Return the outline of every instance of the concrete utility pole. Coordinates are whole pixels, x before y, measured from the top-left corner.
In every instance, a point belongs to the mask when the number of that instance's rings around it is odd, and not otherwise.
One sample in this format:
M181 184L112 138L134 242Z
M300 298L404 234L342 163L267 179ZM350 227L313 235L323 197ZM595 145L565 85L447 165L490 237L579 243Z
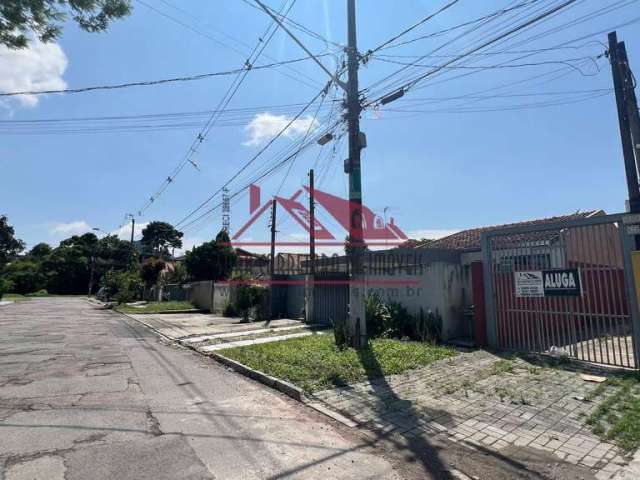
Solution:
M349 151L349 157L345 166L346 172L349 176L349 216L350 220L349 237L350 246L349 251L350 278L349 287L349 329L353 348L364 348L367 344L366 325L364 301L365 293L363 260L364 244L362 218L362 198L360 153L364 142L364 136L360 131L359 121L362 108L359 97L358 74L359 62L357 46L356 17L356 9L355 0L347 0L348 42L347 53L348 71L347 94L348 137Z
M306 317L307 323L315 323L314 312L314 302L315 275L316 271L315 266L315 191L314 170L310 168L309 175L309 202L310 222L309 239L310 255L309 282L307 290L306 313Z
M309 201L310 223L309 239L310 241L310 273L312 276L315 275L315 200L314 202L315 195L314 172L313 168L309 172L309 195L310 193Z
M640 113L638 109L638 104L635 92L635 78L629 64L625 43L619 41L617 53L622 72L622 78L623 86L631 132L633 150L635 154L636 166L640 173Z
M612 32L608 35L609 45L609 57L611 65L618 113L619 125L621 137L627 184L629 204L629 209L631 213L640 213L640 190L638 182L638 177L634 155L634 149L629 120L628 103L624 81L622 64L619 54L620 50L616 32Z
M133 245L134 241L134 236L135 222L135 218L133 215L129 215L131 216L131 245Z
M349 213L350 217L349 236L349 259L350 271L349 294L349 317L348 334L354 347L361 348L367 346L366 325L364 302L365 291L363 262L364 244L362 222L362 197L360 155L361 149L366 146L365 136L360 132L359 119L362 108L359 97L358 76L359 61L357 46L356 17L356 7L355 0L347 0L348 40L347 54L348 66L348 81L346 85L328 70L322 63L260 0L254 0L310 57L334 82L346 91L349 149L349 158L345 162L345 171L349 176ZM404 92L394 94L394 98L399 98Z
M271 235L270 252L271 256L270 261L270 275L274 276L275 270L275 250L276 228L276 212L277 202L275 198L272 200L271 223L270 227L271 229Z

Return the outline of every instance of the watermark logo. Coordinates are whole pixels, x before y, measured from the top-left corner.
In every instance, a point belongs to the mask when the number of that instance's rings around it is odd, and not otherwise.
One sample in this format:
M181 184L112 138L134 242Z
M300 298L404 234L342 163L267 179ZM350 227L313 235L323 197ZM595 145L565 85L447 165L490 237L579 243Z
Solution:
M354 204L348 200L320 190L314 189L314 195L316 208L320 207L329 215L346 231L350 232L350 224L355 212L355 222L362 226L362 239L367 246L374 247L397 247L409 239L395 222L393 217L387 220L364 205L354 208ZM284 212L300 226L309 235L313 227L317 247L344 246L344 241L339 236L332 232L316 217L312 226L310 210L300 201L302 194L309 191L309 187L305 186L288 198L277 196L273 197L280 212ZM270 210L273 203L272 199L261 204L259 186L251 185L250 189L249 208L250 218L232 237L232 245L237 247L262 246L269 246L271 242L257 242L243 241L242 238L246 231ZM282 247L308 246L309 242L279 242L275 245Z

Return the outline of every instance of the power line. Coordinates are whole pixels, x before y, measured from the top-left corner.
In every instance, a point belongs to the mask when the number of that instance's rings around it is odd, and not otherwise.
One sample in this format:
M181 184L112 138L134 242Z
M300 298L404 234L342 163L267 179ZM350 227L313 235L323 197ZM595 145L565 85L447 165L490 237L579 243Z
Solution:
M447 4L442 7L435 12L426 16L411 26L403 30L403 31L389 39L373 49L369 50L365 53L365 58L386 47L400 38L410 32L452 7L461 0L452 0Z
M444 29L425 35L421 36L391 45L386 42L381 46L376 48L377 51L395 48L413 43L418 41L443 35L467 26L499 16L530 5L540 0L528 0L512 7L502 9L481 17Z
M83 87L68 89L46 90L34 91L20 91L16 92L0 93L2 97L25 95L64 94L72 94L103 90L111 90L142 86L150 86L171 83L201 80L214 77L234 75L252 70L257 70L270 69L274 67L307 61L311 57L300 58L282 61L270 64L256 66L248 64L242 68L231 70L187 76L145 81L132 82L119 84L106 85ZM316 57L322 57L329 54L321 54Z
M459 55L453 59L408 82L395 90L405 92L410 89L418 83L428 77L438 72L459 60L464 58L470 54L477 52L517 32L538 22L576 2L578 0L567 0L561 4L548 10L505 32L471 49L471 50ZM371 105L380 101L386 95L384 95L368 102L365 106ZM405 66L404 69L409 68Z
M223 42L216 38L171 15L149 4L143 0L137 0L138 2L167 19L199 35L212 41L217 44L227 48L242 56L246 56L246 52L244 52ZM295 81L315 89L318 86L313 84L314 79L290 67L287 68L296 75L277 70L279 73ZM163 0L163 3L192 17L189 13L179 7L174 6ZM238 43L248 47L246 43L222 32L223 35ZM274 60L273 58L265 54L264 57ZM305 77L307 80L294 76Z
M340 49L345 48L341 44L332 41L294 20L289 18L283 17L277 12L273 9L267 6L270 11L278 16L281 21L302 32L314 38L323 42L327 45L332 45ZM241 0L246 4L251 7L259 11L264 14L266 13L259 7L249 0Z
M317 99L324 94L326 94L326 89L323 89L313 97L313 99L304 106L297 115L290 119L284 127L280 129L278 133L274 136L248 161L221 187L177 223L174 225L179 226L194 215L205 206L225 187L226 187L253 163L258 158L279 138L291 127Z
M278 163L265 172L263 173L229 197L233 198L241 193L250 187L250 185L254 184L271 174L284 165L297 155L301 151L316 143L317 139L336 128L341 122L339 122L315 136ZM183 231L212 213L223 205L219 203L206 211L182 227Z
M207 136L220 116L220 112L224 111L246 78L250 68L238 73L238 74L218 104L215 110L216 113L212 114L198 134L187 151L182 160L169 176L165 179L159 188L145 203L137 213L140 215L155 202L156 198L161 195L188 163L196 166L193 156ZM258 42L245 62L245 67L251 67L259 58L277 31L277 26L270 22L263 35L259 37ZM284 16L286 16L297 0L292 0ZM284 9L289 0L285 0L281 8ZM266 36L266 40L262 39Z

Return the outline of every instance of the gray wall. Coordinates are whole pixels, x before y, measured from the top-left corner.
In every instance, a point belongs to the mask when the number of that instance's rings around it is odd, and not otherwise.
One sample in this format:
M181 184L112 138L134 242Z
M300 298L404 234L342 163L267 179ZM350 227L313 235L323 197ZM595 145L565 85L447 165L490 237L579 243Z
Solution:
M438 312L442 319L442 338L446 340L461 336L468 331L463 314L464 307L470 294L465 291L468 280L468 269L460 265L446 262L433 262L422 266L422 271L414 275L367 275L367 293L377 293L385 302L398 302L408 309L411 314L418 314L421 308L425 311ZM384 284L384 280L394 280L395 284Z
M202 281L200 282L192 282L190 290L190 300L198 309L211 310L213 302L213 281Z
M213 303L210 309L212 312L220 314L223 312L230 300L230 287L228 283L215 283L213 289L214 287L213 298Z

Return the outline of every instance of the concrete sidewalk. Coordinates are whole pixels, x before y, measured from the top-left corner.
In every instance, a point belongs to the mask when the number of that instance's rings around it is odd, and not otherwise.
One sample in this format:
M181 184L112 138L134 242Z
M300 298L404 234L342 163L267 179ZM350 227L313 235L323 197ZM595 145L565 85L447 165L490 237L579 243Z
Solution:
M570 464L594 475L600 480L615 478L640 478L640 469L637 461L628 468L629 460L617 446L601 440L584 422L598 404L587 400L597 384L584 381L577 372L554 368L540 368L516 358L507 360L485 351L475 351L437 362L427 367L347 387L315 393L314 396L330 408L356 421L373 432L394 434L401 437L431 439L435 436L442 436L469 447L515 458L532 454L545 456L550 464Z
M235 347L266 343L322 333L300 321L288 319L243 323L241 318L233 318L223 317L211 314L194 313L182 314L131 314L126 315L142 323L168 338L203 353L207 353Z
M238 332L267 328L288 327L302 325L300 321L287 319L258 322L243 323L241 318L227 317L206 313L184 313L166 314L126 314L132 318L152 328L161 334L173 340L180 340L196 336L216 335L225 333Z

